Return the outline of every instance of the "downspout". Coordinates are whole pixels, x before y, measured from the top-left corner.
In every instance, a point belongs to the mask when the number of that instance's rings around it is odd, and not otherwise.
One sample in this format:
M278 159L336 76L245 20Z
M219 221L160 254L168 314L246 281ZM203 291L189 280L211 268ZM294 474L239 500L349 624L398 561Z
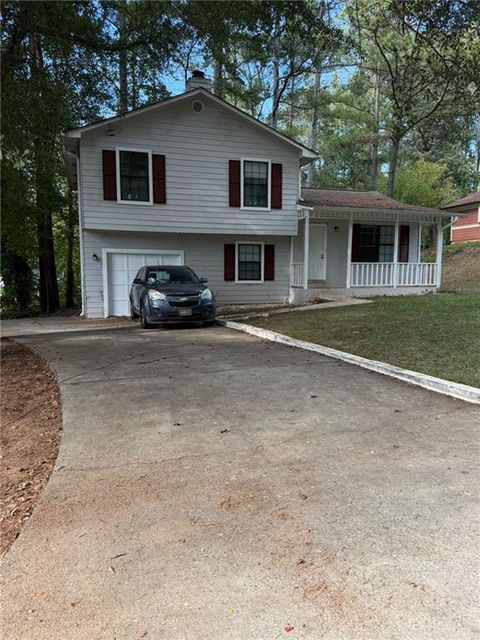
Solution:
M77 190L78 212L79 239L80 249L80 269L81 291L81 317L85 317L85 301L84 296L85 292L84 285L84 261L83 238L83 226L81 202L80 173L80 157L69 151L64 146L64 153L69 156L75 158L75 162L77 175Z

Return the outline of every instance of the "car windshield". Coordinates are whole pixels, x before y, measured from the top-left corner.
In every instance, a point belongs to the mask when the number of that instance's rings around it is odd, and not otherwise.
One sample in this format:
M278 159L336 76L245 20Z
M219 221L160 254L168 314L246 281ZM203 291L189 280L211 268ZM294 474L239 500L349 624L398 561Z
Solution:
M148 267L146 271L146 282L149 284L175 284L198 283L200 282L197 276L190 268L181 266L159 266L157 267Z

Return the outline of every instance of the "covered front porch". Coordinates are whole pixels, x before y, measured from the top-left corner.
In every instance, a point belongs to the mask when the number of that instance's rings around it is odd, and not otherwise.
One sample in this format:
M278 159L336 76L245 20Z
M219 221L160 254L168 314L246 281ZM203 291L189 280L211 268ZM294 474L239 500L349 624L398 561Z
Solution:
M346 295L368 295L412 293L420 293L437 289L440 285L444 226L450 224L450 217L439 211L412 207L377 194L384 206L361 206L357 207L328 206L313 202L303 203L298 206L299 224L298 236L291 238L291 261L290 270L291 300L305 300L320 296L319 289L335 290ZM434 224L436 229L436 253L435 262L421 262L421 242L422 226ZM333 191L308 189L311 201L312 193L318 199ZM356 194L362 205L362 196L369 194L371 200L376 192L348 192L348 198ZM385 199L391 208L385 208Z

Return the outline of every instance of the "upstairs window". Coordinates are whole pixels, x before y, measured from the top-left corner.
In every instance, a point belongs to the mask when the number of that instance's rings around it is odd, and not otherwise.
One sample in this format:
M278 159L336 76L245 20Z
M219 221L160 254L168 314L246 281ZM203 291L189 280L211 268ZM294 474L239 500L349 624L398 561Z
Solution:
M242 282L263 282L263 244L251 244L237 243L237 281Z
M126 150L119 149L118 153L119 202L132 202L152 204L151 160L151 155L149 151Z
M246 208L265 209L270 209L270 161L265 161L243 160L242 164L243 172L243 198L242 207Z

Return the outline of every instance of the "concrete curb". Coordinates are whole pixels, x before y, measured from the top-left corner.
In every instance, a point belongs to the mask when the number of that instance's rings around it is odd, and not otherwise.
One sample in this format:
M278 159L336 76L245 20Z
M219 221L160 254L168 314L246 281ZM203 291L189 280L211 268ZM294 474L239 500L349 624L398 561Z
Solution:
M480 389L470 386L442 379L381 362L372 360L310 342L297 339L269 330L229 320L220 320L216 321L223 326L250 334L257 337L293 347L311 351L355 365L381 374L386 375L423 388L475 404L480 404Z
M300 306L292 306L292 308L273 309L267 311L257 312L253 311L246 314L236 314L219 316L217 320L224 321L232 321L243 320L258 317L264 317L300 311L320 310L333 308L363 304L371 304L374 300L356 299L350 298L343 300L330 300L322 303L318 303Z

